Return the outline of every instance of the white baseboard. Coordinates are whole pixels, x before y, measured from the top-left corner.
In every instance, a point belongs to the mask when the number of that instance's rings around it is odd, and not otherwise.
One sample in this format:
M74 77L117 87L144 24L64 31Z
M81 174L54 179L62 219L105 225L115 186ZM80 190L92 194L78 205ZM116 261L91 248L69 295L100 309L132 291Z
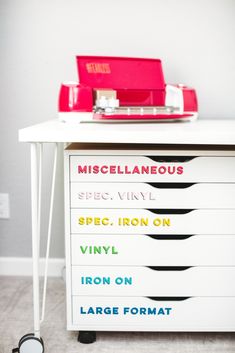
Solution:
M0 257L0 275L5 276L32 276L33 272L33 267L32 258L22 257ZM53 277L62 277L64 272L65 264L65 259L61 258L49 258L48 272L48 276ZM43 257L40 261L40 268L39 272L40 276L44 276L45 260Z

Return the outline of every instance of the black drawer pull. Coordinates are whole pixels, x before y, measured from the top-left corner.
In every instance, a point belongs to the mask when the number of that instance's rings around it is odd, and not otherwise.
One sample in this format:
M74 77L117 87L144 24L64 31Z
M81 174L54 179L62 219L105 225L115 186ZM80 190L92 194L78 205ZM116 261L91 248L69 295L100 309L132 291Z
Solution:
M147 266L147 268L148 268L155 271L184 271L189 269L193 267L191 266Z
M183 301L188 299L192 297L146 297L150 299L150 300L159 301Z
M183 189L188 188L196 184L197 183L145 183L155 188L162 189Z
M148 158L156 162L163 163L182 163L190 161L198 157L194 156L145 156Z
M149 211L156 214L186 214L191 212L195 210L193 209L146 209Z
M167 235L163 234L159 235L145 234L147 236L157 240L184 240L189 238L195 235L194 234L186 235L188 234L184 235L180 234L180 235L175 234L171 234Z

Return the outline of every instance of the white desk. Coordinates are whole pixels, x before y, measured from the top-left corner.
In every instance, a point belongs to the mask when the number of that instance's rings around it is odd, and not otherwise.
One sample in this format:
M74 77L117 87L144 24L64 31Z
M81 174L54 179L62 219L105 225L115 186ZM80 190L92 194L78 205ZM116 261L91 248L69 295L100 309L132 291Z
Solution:
M123 124L107 123L85 123L77 124L59 122L58 120L52 120L47 122L32 126L19 130L19 141L24 142L61 142L65 143L74 142L114 143L132 143L155 144L193 144L198 145L202 144L213 145L235 145L235 120L199 120L194 122L160 123L127 123Z
M209 146L212 150L216 146L227 146L230 150L235 150L235 120L200 120L193 122L161 123L90 123L73 124L69 123L63 123L56 120L52 120L47 122L22 129L19 132L19 141L24 142L29 142L31 145L31 180L32 202L32 233L33 255L34 307L34 333L35 337L40 338L40 324L43 320L44 316L46 291L47 271L47 265L45 273L42 316L40 320L39 289L39 272L38 268L39 264L40 219L41 197L41 173L42 147L43 143L55 143L55 157L54 161L50 211L48 231L47 258L49 254L51 227L56 170L58 143L93 143L144 144L177 145L178 147L186 145Z

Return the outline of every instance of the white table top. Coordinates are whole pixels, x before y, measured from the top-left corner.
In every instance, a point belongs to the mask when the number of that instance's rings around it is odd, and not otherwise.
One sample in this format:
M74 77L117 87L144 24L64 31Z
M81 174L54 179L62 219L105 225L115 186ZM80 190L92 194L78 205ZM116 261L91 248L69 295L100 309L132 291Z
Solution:
M57 120L52 120L39 124L35 125L19 130L19 141L24 142L59 142L114 143L132 143L155 144L194 144L198 145L202 144L211 145L235 145L235 120L203 120L199 120L192 122L162 123L75 123L64 123Z

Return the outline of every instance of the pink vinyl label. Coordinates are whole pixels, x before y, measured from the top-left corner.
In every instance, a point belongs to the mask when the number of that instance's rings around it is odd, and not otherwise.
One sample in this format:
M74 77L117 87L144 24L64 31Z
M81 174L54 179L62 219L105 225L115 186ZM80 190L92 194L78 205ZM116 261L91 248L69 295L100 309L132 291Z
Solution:
M130 167L127 165L122 165L124 166L118 165L79 165L78 164L77 169L78 174L127 174L125 175L132 174L143 174L141 175L148 174L146 175L167 174L172 175L176 174L181 175L184 171L183 166L179 165L176 166L172 165L161 165L157 166L157 165L150 166L146 165Z

